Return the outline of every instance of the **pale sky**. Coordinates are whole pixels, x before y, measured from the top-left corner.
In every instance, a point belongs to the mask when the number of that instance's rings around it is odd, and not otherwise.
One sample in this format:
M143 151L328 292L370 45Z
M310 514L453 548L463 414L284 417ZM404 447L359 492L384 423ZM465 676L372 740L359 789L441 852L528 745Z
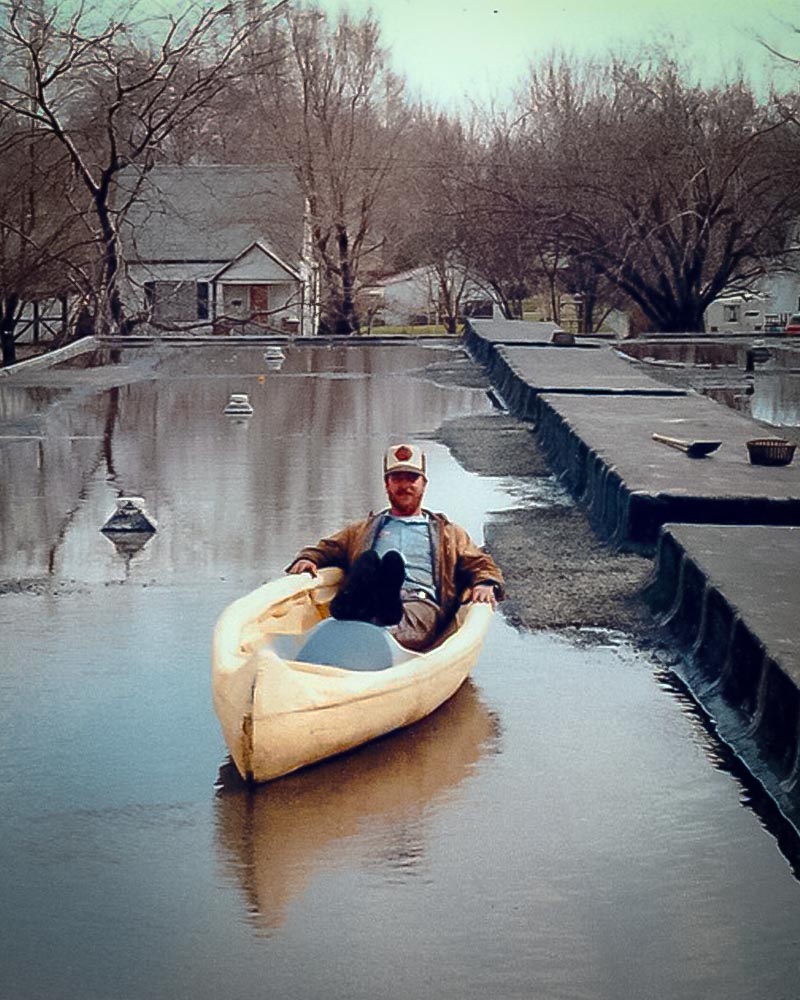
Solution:
M612 49L623 54L639 50L642 45L674 42L673 50L690 57L705 83L714 82L741 62L757 86L763 84L768 56L756 40L759 34L782 51L800 57L800 0L569 0L372 0L316 0L316 5L333 12L344 6L359 15L371 6L381 22L384 45L392 52L396 69L406 77L413 92L449 107L465 106L464 94L483 102L492 95L504 100L532 60L558 47L579 56L601 55ZM800 66L794 72L794 79L800 82Z

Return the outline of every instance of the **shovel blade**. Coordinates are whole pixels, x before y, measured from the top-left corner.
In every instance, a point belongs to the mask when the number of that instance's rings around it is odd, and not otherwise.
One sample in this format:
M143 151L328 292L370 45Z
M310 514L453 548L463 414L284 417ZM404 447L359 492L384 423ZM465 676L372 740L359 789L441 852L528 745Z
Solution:
M704 457L718 449L721 443L720 441L702 440L686 440L674 438L659 434L653 432L652 436L653 440L660 442L683 452L693 458Z

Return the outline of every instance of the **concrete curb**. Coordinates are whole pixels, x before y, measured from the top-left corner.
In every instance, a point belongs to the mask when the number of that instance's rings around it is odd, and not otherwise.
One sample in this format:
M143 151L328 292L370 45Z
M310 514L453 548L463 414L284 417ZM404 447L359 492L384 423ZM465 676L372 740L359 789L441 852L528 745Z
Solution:
M792 492L791 480L798 479L794 470L773 476L772 469L760 473L758 482L747 482L749 470L743 457L723 465L721 457L714 469L720 480L709 483L710 465L686 464L686 475L695 477L682 489L668 478L652 475L643 465L639 471L619 452L598 451L583 438L587 414L578 412L587 408L568 401L569 393L539 396L536 406L538 439L552 467L584 506L595 529L617 548L653 556L662 525L669 522L715 524L747 524L800 525L800 497ZM749 423L742 417L733 414L724 435L739 436L742 456ZM667 421L674 418L677 403L667 399L657 407ZM685 397L685 413L703 412L696 397ZM618 394L608 395L608 413L619 405ZM751 436L756 436L759 429L754 423Z
M8 368L0 368L0 377L8 377L23 372L28 372L51 367L59 363L95 349L99 346L97 338L93 337L86 337L62 347L39 356L15 364Z
M483 364L501 402L516 416L534 423L540 443L552 467L586 508L594 528L616 547L652 556L662 524L669 522L800 525L800 474L797 466L780 469L750 466L745 441L766 435L760 425L697 394L665 386L646 375L626 372L628 362L610 362L607 353L542 346L489 342L467 324L466 348ZM681 438L719 440L723 446L710 460L693 461L652 441L652 432Z
M533 384L555 373L544 357L532 361L536 348L523 353L482 337L468 326L464 345L484 367L503 402L515 416L532 421L549 464L582 505L597 533L619 548L633 548L656 559L644 596L658 624L667 631L682 657L673 668L726 742L800 835L800 644L796 639L796 611L800 581L800 493L797 470L751 469L745 455L745 441L764 433L756 423L691 394L678 392L661 399L644 384L618 389L598 378L576 392L574 378L575 361L567 360L558 390L545 391ZM654 452L650 437L652 431L692 438L720 438L726 443L717 462L691 460L669 448ZM518 358L525 372L513 365L512 357Z
M650 549L648 542L654 544L661 521L653 508L653 498L631 493L620 475L570 427L547 401L539 397L536 405L538 440L550 464L575 497L584 507L595 530L616 547Z
M718 734L734 751L800 834L800 688L796 675L800 669L795 650L776 650L776 643L762 637L764 623L745 600L738 604L712 552L699 550L692 537L702 530L708 536L709 527L666 525L660 537L653 573L643 595L660 625L667 630L683 656L675 670L710 717ZM750 571L761 578L762 601L784 600L785 621L794 615L792 593L785 588L787 574L793 574L800 547L800 528L718 527L715 542L722 551L726 545L745 547L756 537L773 535L776 545L763 546L764 558L753 561ZM776 553L783 553L784 563L776 565Z

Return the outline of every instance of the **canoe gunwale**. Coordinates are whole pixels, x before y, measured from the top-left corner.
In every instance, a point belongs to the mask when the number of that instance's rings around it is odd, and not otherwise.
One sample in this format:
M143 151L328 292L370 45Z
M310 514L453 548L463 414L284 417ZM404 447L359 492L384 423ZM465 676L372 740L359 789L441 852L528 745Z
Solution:
M439 659L452 659L456 647L468 647L472 643L471 631L483 632L483 624L479 616L491 614L488 606L475 605L470 607L461 626L440 644L425 652L408 651L408 658L382 670L368 671L295 660L280 656L267 646L261 652L273 655L284 664L286 669L294 673L325 677L335 680L353 679L363 682L369 679L376 683L381 681L381 691L394 687L388 682L400 679L410 684L417 683L420 677L430 670L435 670Z
M242 776L251 781L267 781L410 724L430 714L453 695L468 676L478 656L493 611L485 604L468 605L458 629L426 653L409 652L408 658L382 670L368 671L297 661L282 657L270 645L270 635L301 634L328 614L326 606L343 576L339 569L323 569L314 579L308 575L287 576L265 584L229 605L220 615L214 633L212 673L214 704L229 750ZM332 752L317 752L302 745L317 739L325 746L337 744ZM279 619L290 628L275 628L271 608L286 606ZM352 724L352 740L345 745L338 736ZM368 720L377 716L386 721L380 728ZM287 749L287 741L298 749L296 753Z

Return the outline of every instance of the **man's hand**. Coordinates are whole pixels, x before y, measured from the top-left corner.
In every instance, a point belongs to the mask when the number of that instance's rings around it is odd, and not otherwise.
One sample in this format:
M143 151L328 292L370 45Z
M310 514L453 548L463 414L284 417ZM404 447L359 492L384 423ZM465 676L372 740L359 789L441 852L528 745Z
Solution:
M477 584L472 588L471 601L475 603L488 603L495 609L497 602L495 594L494 584L484 583L482 584Z
M312 577L316 577L318 573L318 568L315 563L307 559L299 559L289 567L288 573L295 574L309 573Z

